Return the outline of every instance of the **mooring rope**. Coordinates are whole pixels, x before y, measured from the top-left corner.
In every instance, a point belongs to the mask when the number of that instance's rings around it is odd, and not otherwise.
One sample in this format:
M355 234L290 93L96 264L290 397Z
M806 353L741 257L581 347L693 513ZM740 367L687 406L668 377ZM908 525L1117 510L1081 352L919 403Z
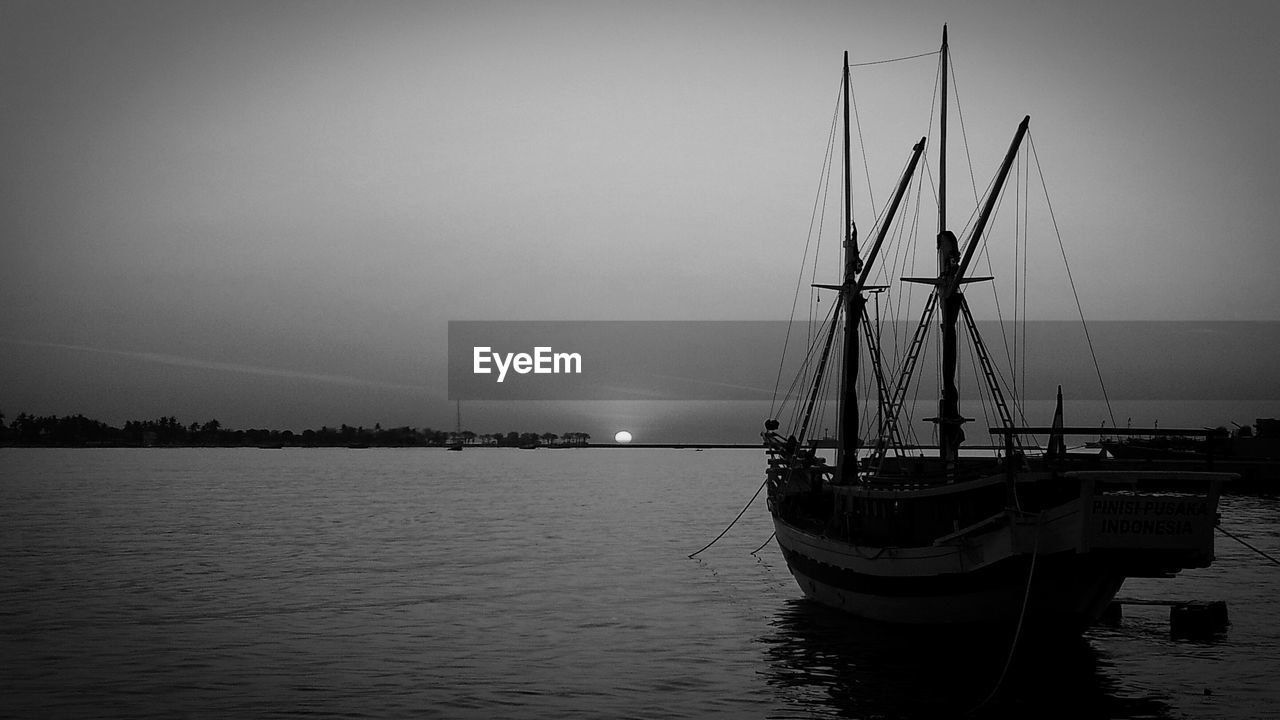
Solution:
M770 535L768 539L758 547L749 554L754 555L766 547L776 536L776 531Z
M748 502L729 525L707 545L688 556L691 559L712 546L728 532L745 513L768 483L768 476Z
M1030 595L1037 559L1044 513L1042 511L1037 519L1035 542L1028 571L1024 595L1015 631L1009 652L999 678L989 694L977 705L965 713L965 716L972 715L990 703L995 697L1003 685L1015 654L1025 620L1025 614L1029 604Z
M1228 537L1234 540L1272 563L1276 565L1280 565L1280 561L1237 536L1226 530L1219 525L1214 527Z

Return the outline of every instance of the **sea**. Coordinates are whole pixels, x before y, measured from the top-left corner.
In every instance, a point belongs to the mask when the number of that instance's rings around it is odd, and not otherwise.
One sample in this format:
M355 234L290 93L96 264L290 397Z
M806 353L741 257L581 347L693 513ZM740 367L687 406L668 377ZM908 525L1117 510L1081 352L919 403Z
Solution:
M1225 600L1231 625L1222 633L1196 640L1173 637L1165 605L1126 605L1118 626L1094 628L1078 641L1012 647L1008 637L944 637L862 624L804 601L775 544L760 488L765 457L758 449L578 449L156 449L0 449L0 717L13 718L1242 718L1280 717L1280 567L1225 535L1218 535L1216 563L1169 580L1130 580L1119 595L1136 600ZM1272 557L1280 557L1280 501L1273 497L1228 496L1222 501L1222 527Z

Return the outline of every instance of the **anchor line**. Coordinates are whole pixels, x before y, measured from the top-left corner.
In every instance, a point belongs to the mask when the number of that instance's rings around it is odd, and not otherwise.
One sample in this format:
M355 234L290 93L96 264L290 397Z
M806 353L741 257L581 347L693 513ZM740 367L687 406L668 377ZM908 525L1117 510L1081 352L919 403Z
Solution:
M1241 538L1228 531L1219 525L1215 525L1215 528L1230 538L1256 553L1267 560L1276 565L1280 565L1280 561L1249 543Z
M752 551L751 555L755 556L754 555L766 547L776 536L776 531L770 534L768 539L757 548Z
M738 521L745 513L768 483L768 476L755 493L730 524L718 535L712 541L702 548L687 556L691 559L709 548L721 539Z
M1022 631L1026 613L1029 603L1039 549L1044 512L1040 512L1037 518L1035 540L1028 570L1024 593L1016 627L1007 657L1000 675L995 685L985 699L965 713L964 716L970 716L986 706L994 699L1002 687L1009 669L1012 663Z

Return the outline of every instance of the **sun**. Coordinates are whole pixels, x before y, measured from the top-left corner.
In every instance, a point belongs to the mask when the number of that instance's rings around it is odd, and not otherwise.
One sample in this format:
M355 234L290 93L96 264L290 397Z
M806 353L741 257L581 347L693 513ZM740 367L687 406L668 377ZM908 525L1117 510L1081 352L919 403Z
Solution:
M614 439L618 443L628 443L632 441L632 434L624 429L615 434Z

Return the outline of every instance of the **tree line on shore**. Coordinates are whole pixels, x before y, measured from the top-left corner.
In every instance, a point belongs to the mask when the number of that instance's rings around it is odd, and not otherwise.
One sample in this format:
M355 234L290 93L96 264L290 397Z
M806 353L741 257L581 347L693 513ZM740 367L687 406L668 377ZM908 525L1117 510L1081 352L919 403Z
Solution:
M256 429L238 430L226 428L217 420L184 424L172 416L151 420L129 420L120 428L80 415L38 417L24 412L8 423L0 411L0 445L17 446L84 447L208 446L213 447L426 447L455 445L501 447L566 446L584 446L590 438L589 433L571 432L562 434L522 432L479 434L469 431L455 432L405 426L385 428L378 424L371 428L343 424L336 428L326 426L297 433L290 430Z

